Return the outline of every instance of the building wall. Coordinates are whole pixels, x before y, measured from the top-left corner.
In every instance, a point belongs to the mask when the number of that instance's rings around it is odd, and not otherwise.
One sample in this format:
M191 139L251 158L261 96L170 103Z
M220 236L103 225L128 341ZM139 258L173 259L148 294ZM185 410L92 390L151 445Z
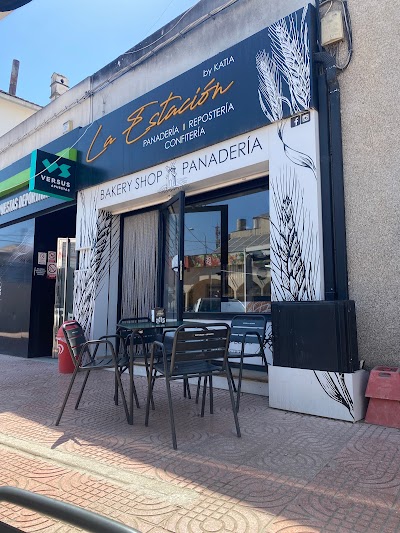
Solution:
M63 96L41 109L7 133L0 137L0 170L4 169L25 156L30 154L34 150L41 147L62 136L63 132L63 123L69 120L73 120L73 126L77 128L86 125L90 123L90 102L84 98L86 93L90 87L90 79L88 78L71 90L66 92Z
M399 252L400 230L399 218L400 202L399 172L400 164L399 140L400 136L399 105L398 95L400 82L398 33L400 1L384 2L348 0L353 29L354 54L350 65L339 77L341 92L344 162L345 197L350 298L355 300L356 304L360 359L364 359L368 367L385 364L398 366L400 362L399 348L400 344L399 312L400 306L400 271Z
M40 107L7 94L1 92L0 97L0 137L38 111Z

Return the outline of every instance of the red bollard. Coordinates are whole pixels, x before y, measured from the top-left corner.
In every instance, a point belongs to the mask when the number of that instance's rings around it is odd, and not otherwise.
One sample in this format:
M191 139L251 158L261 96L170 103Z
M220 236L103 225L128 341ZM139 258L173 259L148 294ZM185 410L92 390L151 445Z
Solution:
M73 373L75 369L75 365L73 361L64 335L63 326L70 322L64 322L58 331L56 337L58 349L58 362L59 372L64 374Z

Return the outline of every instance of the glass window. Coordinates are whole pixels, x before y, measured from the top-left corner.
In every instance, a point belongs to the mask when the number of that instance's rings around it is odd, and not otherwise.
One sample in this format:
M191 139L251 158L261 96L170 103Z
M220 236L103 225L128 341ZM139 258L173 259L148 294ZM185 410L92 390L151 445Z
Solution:
M32 286L34 240L35 221L33 219L11 225L0 229L0 353L9 353L26 357L28 353L30 314L30 301Z
M263 179L264 185L256 189L240 192L236 191L219 198L209 198L187 206L185 212L184 265L184 311L210 313L215 312L232 313L255 312L270 312L271 288L270 263L270 241L269 196L266 179Z

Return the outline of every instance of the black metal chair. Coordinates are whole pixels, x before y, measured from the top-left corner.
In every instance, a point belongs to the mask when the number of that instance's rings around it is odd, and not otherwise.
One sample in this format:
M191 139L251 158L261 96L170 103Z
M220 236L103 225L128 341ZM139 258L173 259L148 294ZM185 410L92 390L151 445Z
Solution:
M139 533L139 531L93 512L84 509L75 505L60 501L55 500L46 496L21 489L12 487L0 487L0 501L5 501L50 517L78 528L82 528L86 531L94 533ZM12 533L24 531L0 521L0 531L3 533Z
M164 330L162 334L157 335L156 340L162 343L170 358L172 352L173 340L176 329L168 329ZM185 398L191 399L191 392L189 382L186 377L183 381L183 394ZM159 351L159 359L161 360L163 355ZM154 403L152 399L153 405ZM154 410L154 404L153 407ZM197 404L197 399L196 402Z
M233 317L231 324L231 329L230 344L228 352L228 362L232 359L239 359L239 372L237 388L236 388L230 365L229 371L233 386L237 394L236 405L237 412L239 409L244 359L249 358L260 357L268 371L268 365L264 350L267 320L266 316L259 314L244 314Z
M96 370L101 370L107 368L114 368L116 380L121 393L125 412L128 423L132 423L122 385L120 370L121 362L119 362L114 346L110 339L125 341L117 335L112 335L102 336L100 339L87 341L83 330L80 324L76 321L71 321L63 325L63 331L70 355L74 363L75 367L66 395L61 408L55 425L58 426L63 413L74 382L78 372L87 372L84 380L74 409L78 409L81 398L89 376L90 372ZM106 355L98 355L99 346L106 348Z
M155 341L152 347L150 363L150 377L148 388L145 425L148 427L150 407L150 401L152 397L155 380L159 378L165 378L166 383L173 447L176 451L177 443L170 382L174 380L187 380L193 377L204 377L206 385L208 379L210 386L210 412L213 413L212 380L212 375L226 375L235 423L237 436L241 437L231 380L229 376L227 354L229 343L230 327L223 323L206 324L192 323L194 324L180 326L175 332L172 347L172 351L169 355L163 343ZM206 387L203 388L202 417L204 413ZM222 366L212 363L216 359L222 359ZM162 361L157 362L158 353L161 349Z

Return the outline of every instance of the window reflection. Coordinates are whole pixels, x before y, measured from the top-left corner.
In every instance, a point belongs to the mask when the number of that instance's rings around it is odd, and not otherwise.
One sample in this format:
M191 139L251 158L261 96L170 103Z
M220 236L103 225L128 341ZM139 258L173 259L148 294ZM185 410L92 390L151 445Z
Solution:
M0 229L0 349L6 354L14 351L10 346L22 341L20 354L23 355L28 345L28 338L30 309L29 305L32 281L34 233L34 219L23 222L6 227Z
M204 208L204 206L194 206L186 210L185 217L185 255L184 264L185 268L184 275L184 310L195 312L221 311L222 281L222 269L223 263L221 249L221 225L223 216L221 209Z
M184 310L188 312L221 312L232 313L255 312L270 312L271 288L270 263L270 242L269 195L267 187L256 191L233 195L189 206L185 213L185 262L184 285Z
M269 217L268 213L260 213L252 217L250 228L246 219L237 219L237 226L235 230L230 232L228 236L228 251L229 249L227 276L227 296L243 302L244 309L248 312L270 312L270 286L271 280L270 276Z

